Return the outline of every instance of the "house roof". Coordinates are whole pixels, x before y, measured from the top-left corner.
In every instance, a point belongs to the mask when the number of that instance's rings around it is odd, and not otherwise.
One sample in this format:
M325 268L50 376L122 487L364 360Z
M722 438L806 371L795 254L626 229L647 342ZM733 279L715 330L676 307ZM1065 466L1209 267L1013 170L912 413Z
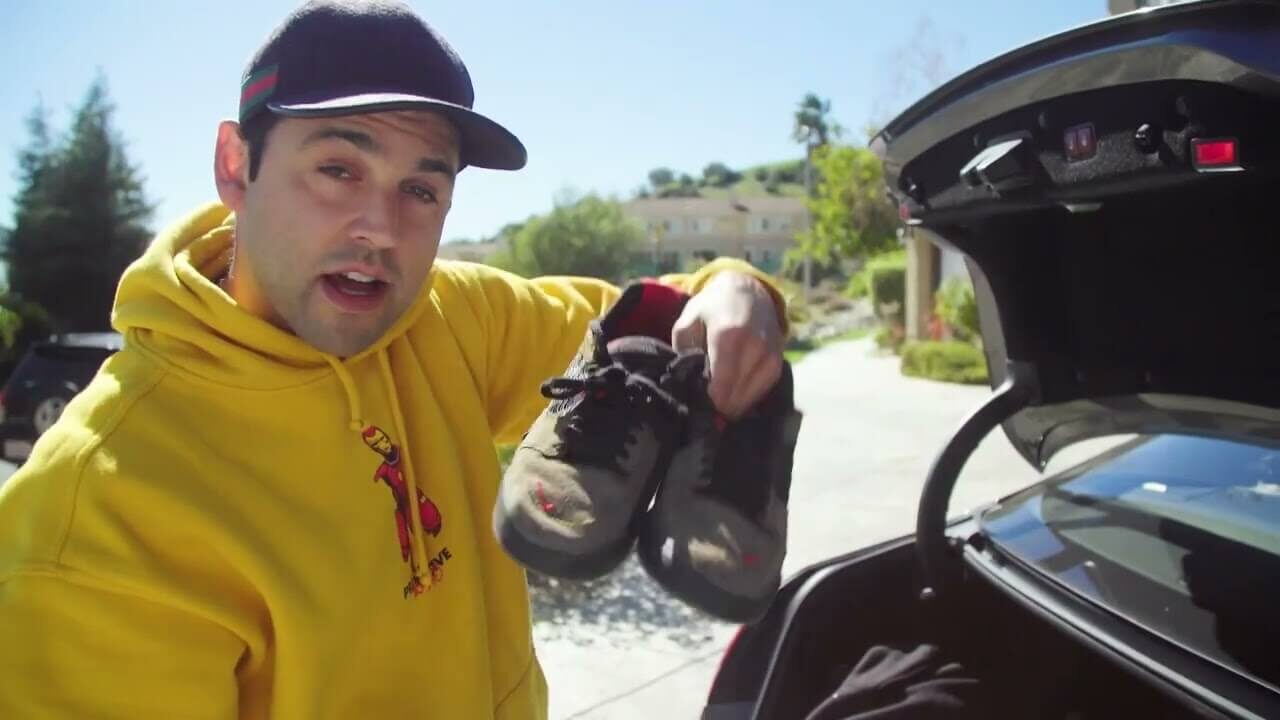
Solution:
M629 201L625 206L628 211L634 214L646 217L700 216L724 216L739 212L746 212L752 214L798 214L806 211L802 198L773 196L754 196L736 199L726 198L677 197L669 198L640 198Z

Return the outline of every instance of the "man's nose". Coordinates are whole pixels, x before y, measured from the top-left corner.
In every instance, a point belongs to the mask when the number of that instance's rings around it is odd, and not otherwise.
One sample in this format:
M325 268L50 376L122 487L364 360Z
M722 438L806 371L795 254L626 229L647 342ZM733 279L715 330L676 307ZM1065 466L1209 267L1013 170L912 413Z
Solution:
M353 238L375 249L387 249L395 246L398 230L398 209L399 193L371 193L351 229Z

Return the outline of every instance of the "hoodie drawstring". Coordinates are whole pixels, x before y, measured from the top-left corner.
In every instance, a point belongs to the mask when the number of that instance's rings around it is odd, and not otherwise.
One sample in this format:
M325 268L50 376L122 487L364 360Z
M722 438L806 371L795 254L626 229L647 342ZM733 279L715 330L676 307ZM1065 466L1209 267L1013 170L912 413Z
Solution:
M349 427L352 431L362 432L367 426L362 417L359 395L352 376L341 360L333 356L325 355L326 360L335 372L343 388L348 403L350 416Z
M428 556L425 537L419 510L419 490L407 446L406 427L394 383L389 360L384 349L376 353L382 381L386 389L392 412L393 428L399 443L396 447L403 470L402 474L405 480L405 509L410 527L410 551L412 579L405 592L406 597L430 589L433 582L432 574L428 570ZM335 372L347 398L350 418L349 429L362 434L362 441L367 441L367 436L376 431L362 416L359 392L351 373L339 358L325 354L326 360Z
M426 539L418 506L418 498L420 493L407 443L407 431L395 386L388 354L385 349L378 352L377 356L383 382L387 392L395 431L401 440L400 451L410 498L410 515L412 543L414 579L427 591L432 586L434 579L429 567Z

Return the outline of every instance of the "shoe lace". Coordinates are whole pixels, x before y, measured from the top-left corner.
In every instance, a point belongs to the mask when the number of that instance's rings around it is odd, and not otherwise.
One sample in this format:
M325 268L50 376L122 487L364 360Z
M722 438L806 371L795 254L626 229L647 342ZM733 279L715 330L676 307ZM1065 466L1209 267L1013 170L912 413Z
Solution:
M642 374L629 372L622 365L612 365L589 369L582 375L557 377L543 383L541 390L544 397L557 401L567 401L577 398L578 402L569 406L562 416L560 428L565 440L563 452L571 458L619 470L621 461L627 458L626 446L633 441L641 422L640 414L648 412L673 418L683 418L688 412L687 406L653 380Z

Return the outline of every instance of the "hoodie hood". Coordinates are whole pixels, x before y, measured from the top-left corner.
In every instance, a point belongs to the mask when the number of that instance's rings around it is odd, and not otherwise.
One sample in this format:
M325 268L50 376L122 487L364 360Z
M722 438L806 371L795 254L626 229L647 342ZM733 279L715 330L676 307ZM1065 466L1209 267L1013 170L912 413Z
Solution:
M144 254L126 270L119 286L112 315L112 326L126 338L126 342L165 364L170 370L221 385L250 389L279 389L311 382L334 370L339 364L353 364L381 352L417 320L430 299L433 271L408 310L373 345L344 361L313 347L296 336L244 310L215 281L229 266L235 229L234 213L216 202L198 210L156 237Z

